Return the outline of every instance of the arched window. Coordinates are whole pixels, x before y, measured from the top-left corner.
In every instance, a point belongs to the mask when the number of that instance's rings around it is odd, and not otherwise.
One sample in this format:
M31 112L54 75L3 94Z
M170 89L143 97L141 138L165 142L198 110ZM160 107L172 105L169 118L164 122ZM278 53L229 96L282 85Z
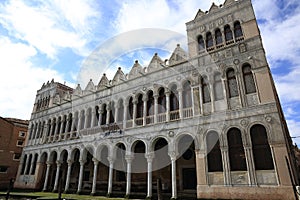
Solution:
M115 107L114 102L111 102L110 105L110 109L109 113L110 111L109 119L109 123L114 123L115 121L115 115L114 117L115 113Z
M215 39L216 45L222 44L223 40L222 39L222 34L220 30L221 29L216 29L215 34Z
M170 111L174 111L179 110L178 94L177 87L178 86L174 85L171 87L170 100Z
M183 88L182 94L183 98L183 108L188 108L192 107L192 98L191 89L190 82L188 81L184 83Z
M60 134L60 131L62 120L60 116L58 119L58 125L57 123L58 128L57 126L57 130L56 134Z
M201 34L199 37L198 35L198 50L200 51L204 49L205 47L204 40Z
M134 98L130 97L128 106L127 119L128 120L134 119L133 118L133 99Z
M240 130L236 128L232 128L228 131L227 136L229 151L230 167L231 171L245 171L247 170L245 153L244 151L241 134Z
M80 130L84 128L85 118L85 112L83 109L81 112L81 117L80 126Z
M61 132L64 133L66 132L67 116L65 114L63 117L63 127Z
M242 29L239 21L236 21L234 24L234 32L235 38L238 38L243 36Z
M105 103L102 107L101 120L101 125L105 125L106 124L107 112L107 107Z
M206 76L204 76L201 78L202 90L202 95L203 103L206 103L211 102L210 93L209 85L208 80Z
M165 92L164 88L160 88L159 90L158 103L158 111L159 115L161 113L165 113L166 109L166 99Z
M27 155L24 155L22 166L21 171L21 175L23 175L25 171L25 168L27 160Z
M149 91L148 93L147 108L147 116L155 115L154 114L154 102L153 91Z
M117 122L122 122L123 120L124 112L124 108L123 101L121 98L118 105L118 109L120 109L118 111Z
M245 89L246 94L255 93L256 91L256 89L253 76L251 69L251 66L249 64L245 64L242 69L243 73L243 77L244 81Z
M208 172L210 172L223 171L222 160L221 152L220 148L219 137L217 132L209 132L206 137L206 141L207 149L206 147L207 154Z
M231 29L229 25L226 25L224 28L225 37L225 41L227 42L233 40L233 37Z
M206 47L209 48L213 46L213 38L211 33L209 31L206 35Z
M53 136L55 132L56 126L56 119L53 119L52 126L52 130L51 135Z
M51 128L51 121L49 118L47 126L47 136L50 136L51 132L50 134ZM29 137L29 139L30 139L30 138Z
M72 124L73 119L72 118L72 113L70 113L68 118L69 122L67 130L67 132L71 132Z
M215 100L220 100L224 98L223 88L222 84L221 75L220 73L216 73L214 76L214 92Z
M227 71L226 76L227 74L227 80L229 92L229 97L234 97L238 96L238 91L236 78L234 70L231 68Z
M26 165L27 165L26 168L25 175L29 175L31 165L32 159L32 154L30 154L29 157L28 161Z
M136 118L142 118L143 116L143 98L142 94L139 94L137 103L137 107Z
M31 175L34 175L35 173L37 163L38 155L39 154L35 154L32 166L33 167L31 173Z
M274 165L270 147L269 144L266 130L264 126L260 125L253 125L250 130L252 145L253 153L255 168L257 170L270 170L274 169Z

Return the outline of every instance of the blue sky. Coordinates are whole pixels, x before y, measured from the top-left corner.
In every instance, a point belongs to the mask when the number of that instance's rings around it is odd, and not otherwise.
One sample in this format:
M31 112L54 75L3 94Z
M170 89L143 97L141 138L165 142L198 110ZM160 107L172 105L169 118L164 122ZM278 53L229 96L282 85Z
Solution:
M0 116L5 117L13 117L29 119L36 93L43 83L53 78L57 81L66 83L74 88L78 80L78 76L85 59L96 49L111 38L129 31L145 28L156 28L170 30L185 36L185 23L193 19L199 8L205 11L209 9L212 3L221 4L224 0L155 0L151 1L143 0L108 1L102 0L39 0L1 0L0 5L0 64L1 68L0 79ZM259 25L269 64L271 68L291 134L295 136L300 136L300 91L300 40L298 39L300 30L300 0L253 0L254 9ZM124 71L138 59L142 65L146 65L157 50L162 59L170 57L169 51L150 49L143 51L134 51L121 56L110 64L114 70L121 66ZM97 84L103 72L101 70L92 81ZM178 42L185 48L187 42L183 40ZM111 78L115 71L106 71ZM294 140L300 145L300 139Z

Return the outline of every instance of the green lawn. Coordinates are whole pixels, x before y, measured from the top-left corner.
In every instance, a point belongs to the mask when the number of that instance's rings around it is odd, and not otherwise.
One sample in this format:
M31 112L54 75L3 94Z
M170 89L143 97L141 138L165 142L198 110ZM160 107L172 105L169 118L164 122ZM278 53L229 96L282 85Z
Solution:
M58 196L58 194L57 193L43 192L11 192L10 194L14 196L18 196L33 197L41 197L41 200L43 197L48 198L57 198ZM79 199L96 200L121 200L124 198L109 198L98 196L83 195L69 194L62 194L62 198ZM0 192L0 196L5 196L6 192Z

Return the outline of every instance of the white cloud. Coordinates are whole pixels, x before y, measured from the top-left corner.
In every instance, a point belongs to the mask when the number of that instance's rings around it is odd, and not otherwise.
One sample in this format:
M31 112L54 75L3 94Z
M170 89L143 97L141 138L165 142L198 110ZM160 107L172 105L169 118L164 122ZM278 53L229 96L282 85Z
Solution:
M10 35L16 38L26 42L33 46L38 50L51 58L55 58L60 48L71 48L74 52L83 55L87 55L88 51L86 46L90 39L93 24L100 14L93 9L92 2L90 4L86 1L75 0L71 3L65 0L63 1L47 1L33 2L12 0L8 2L0 5L0 23L8 30Z
M289 131L290 135L293 139L293 141L299 145L300 143L300 122L295 120L286 120L289 128Z
M44 82L52 78L52 77L59 81L63 81L63 77L55 71L50 69L45 69L38 67L34 66L30 59L36 55L37 51L32 46L21 43L16 43L12 42L9 38L1 36L0 39L0 52L1 58L0 63L2 71L0 74L0 91L1 95L0 104L0 112L3 117L15 117L25 119L29 119L33 106L36 92L41 86Z
M186 29L185 23L193 19L197 12L199 8L204 8L208 9L213 1L206 1L191 0L187 2L183 0L176 0L172 1L173 5L174 6L170 6L168 1L164 0L155 0L151 1L143 0L133 0L129 1L126 1L122 4L120 9L119 14L115 22L116 29L120 32L124 32L129 30L141 28L160 28L169 29L173 31L177 31L184 34Z

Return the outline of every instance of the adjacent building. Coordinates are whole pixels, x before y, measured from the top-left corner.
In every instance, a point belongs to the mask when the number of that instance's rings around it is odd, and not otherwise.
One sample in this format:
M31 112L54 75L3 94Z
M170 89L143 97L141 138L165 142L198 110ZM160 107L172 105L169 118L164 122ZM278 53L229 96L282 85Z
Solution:
M27 133L29 121L28 120L24 120L9 118L4 118L0 117L0 189L7 189L9 185L11 180L15 180L23 148L25 144L25 140Z
M66 192L117 195L122 196L136 194L150 198L156 196L157 191L156 182L160 181L162 194L174 199L181 197L227 199L295 199L293 187L298 181L292 144L265 54L258 26L250 0L226 0L223 5L218 6L213 4L207 13L199 10L194 19L186 24L187 29L188 47L187 52L178 45L166 63L155 53L148 66L144 69L137 60L128 74L124 74L120 67L111 81L104 74L96 86L91 80L83 90L80 85L74 89L53 80L43 85L38 91L30 121L28 142L22 155L15 187L29 188L47 191L56 191L60 188Z

